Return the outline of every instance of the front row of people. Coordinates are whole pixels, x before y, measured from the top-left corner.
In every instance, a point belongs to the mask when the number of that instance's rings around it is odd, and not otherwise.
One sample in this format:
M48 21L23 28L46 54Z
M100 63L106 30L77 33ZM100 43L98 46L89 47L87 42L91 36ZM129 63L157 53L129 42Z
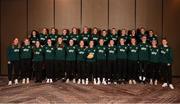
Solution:
M69 44L65 44L62 37L57 38L57 44L53 47L51 39L47 39L47 45L42 46L39 41L35 41L35 46L31 46L29 39L25 39L22 46L20 46L18 38L14 39L12 44L8 48L8 75L9 81L8 85L12 85L12 80L16 84L18 84L18 80L21 79L23 84L28 83L32 76L35 77L37 83L39 82L41 83L45 78L47 83L52 83L57 80L61 79L67 83L69 83L69 81L73 81L73 83L82 84L88 84L91 82L96 85L103 84L105 85L113 83L115 84L122 83L136 84L137 82L146 83L157 85L158 81L163 80L162 88L168 86L172 89L174 89L172 82L172 72L171 68L172 62L172 49L168 46L168 42L164 37L162 40L162 45L158 46L157 40L152 41L151 45L146 42L147 38L146 36L142 36L142 42L136 45L136 39L134 38L131 39L131 44L127 45L126 46L124 38L120 38L118 43L119 44L115 45L113 40L110 40L108 46L104 46L104 40L99 38L99 43L95 48L94 41L90 39L89 46L85 46L83 40L80 41L78 46L74 44L74 40L69 40ZM13 69L14 71L14 78L13 75Z

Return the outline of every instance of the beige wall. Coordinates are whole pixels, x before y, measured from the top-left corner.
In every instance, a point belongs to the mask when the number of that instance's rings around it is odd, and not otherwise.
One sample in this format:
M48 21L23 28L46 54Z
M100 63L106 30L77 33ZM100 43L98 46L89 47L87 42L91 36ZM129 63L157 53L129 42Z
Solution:
M74 26L80 28L84 26L94 27L95 26L104 29L110 28L114 27L118 29L124 28L133 29L133 28L143 26L148 29L154 29L158 34L162 34L162 28L165 35L169 40L170 44L174 50L174 59L175 61L173 67L173 75L180 75L180 72L178 63L180 62L179 55L180 51L178 47L180 41L178 37L179 32L178 32L180 25L180 0L1 0L1 29L0 33L1 37L1 70L2 74L7 74L7 60L6 49L8 45L14 37L18 36L21 40L33 29L41 30L44 26L50 28L55 26L61 33L61 29L66 28L70 29ZM162 13L162 1L164 2L163 5L164 8ZM162 23L162 14L164 19Z
M180 0L164 0L164 13L163 18L164 16L163 26L164 36L166 36L169 41L169 45L173 48L174 61L173 68L173 75L178 76L180 76L180 31L179 33L180 29Z

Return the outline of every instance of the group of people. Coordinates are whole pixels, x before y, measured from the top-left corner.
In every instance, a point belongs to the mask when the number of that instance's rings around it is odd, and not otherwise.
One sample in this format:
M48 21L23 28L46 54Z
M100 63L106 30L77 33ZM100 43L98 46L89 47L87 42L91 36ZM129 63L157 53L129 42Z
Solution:
M9 81L8 85L12 85L12 83L18 84L18 81L21 79L23 84L27 83L28 84L31 79L35 78L35 82L40 83L44 80L46 80L46 83L53 83L54 81L61 80L66 83L68 83L71 81L78 84L89 84L91 81L94 85L98 85L102 84L105 85L113 83L113 84L126 83L132 84L141 83L148 83L152 85L157 85L159 81L163 81L162 87L166 87L169 86L172 90L175 87L172 84L172 70L171 68L173 60L172 54L172 50L169 46L166 38L159 39L157 35L154 34L153 30L146 30L143 27L137 30L131 30L127 31L126 29L119 30L117 31L114 27L110 30L100 30L95 27L91 29L85 26L81 32L77 28L73 27L71 32L67 29L63 29L61 36L55 28L52 28L50 34L47 28L45 28L39 33L34 29L29 36L25 38L22 44L17 37L13 40L12 44L8 47L8 77Z

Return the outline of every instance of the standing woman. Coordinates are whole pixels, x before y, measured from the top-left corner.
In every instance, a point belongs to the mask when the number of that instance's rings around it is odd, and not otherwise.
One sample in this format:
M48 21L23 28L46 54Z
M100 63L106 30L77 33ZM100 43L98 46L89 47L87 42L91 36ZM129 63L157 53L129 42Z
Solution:
M105 77L106 77L107 70L106 63L106 56L107 58L106 51L106 46L104 45L104 41L105 40L101 39L99 40L99 44L96 48L97 52L96 51L97 59L97 81L98 79L97 84L98 86L101 82L102 79L102 84L107 85Z
M116 44L118 39L118 35L116 29L114 28L112 28L111 33L109 36L109 39L114 41L115 45Z
M34 46L36 41L39 40L38 32L36 30L32 30L31 35L29 37L30 43L33 47Z
M20 66L19 68L20 60L20 47L19 40L18 38L14 38L13 42L12 43L8 48L8 77L9 81L8 85L12 85L12 80L14 80L15 84L18 84L19 70ZM13 76L13 68L14 70L14 79Z
M131 44L131 38L137 38L136 35L136 29L135 31L134 29L130 31L130 34L128 34L127 41L126 43L129 44Z
M126 29L122 29L121 32L121 36L120 34L119 39L122 38L126 41L124 42L127 43L127 37L128 39L127 30Z
M32 65L31 61L32 57L32 47L31 47L29 39L25 38L24 41L23 45L20 50L21 55L20 53L21 61L21 74L22 76L20 77L24 78L22 80L22 84L28 83L27 84L29 83L29 79L31 78L32 72Z
M67 73L66 79L66 83L69 83L70 80L73 79L73 83L76 83L76 78L75 80L76 74L76 45L75 47L74 42L71 38L71 40L69 40L69 46L67 46L66 51L66 75Z
M64 43L67 44L68 44L69 38L68 30L67 29L63 29L61 36L63 40Z
M154 34L153 30L149 30L148 35L148 42L151 43L152 43L153 39L154 40L158 41L158 36Z
M87 69L86 73L88 77L89 78L93 78L93 82L95 86L97 84L96 77L97 79L96 68L96 48L94 46L94 42L92 39L89 43L89 46L86 50L86 71Z
M70 41L72 39L74 41L74 45L78 45L79 42L81 37L80 36L78 33L78 32L77 28L73 27L72 30L72 32L69 37Z
M111 84L109 83L114 82L114 84L117 84L117 80L115 80L115 74L117 73L116 70L116 46L114 44L114 40L110 40L107 50L107 61L108 69L107 74L108 84Z
M160 60L161 58L160 62L161 66L160 64L160 69L163 74L164 83L163 83L162 87L166 87L168 86L172 89L174 89L174 86L172 84L172 65L173 59L172 48L169 47L168 42L166 38L163 38L162 41L162 46L160 48Z
M38 83L42 83L43 78L42 75L43 70L42 72L43 69L42 67L43 65L43 48L40 43L40 41L36 41L35 46L33 48L33 61L32 59L33 63L33 64L35 72L35 77L36 81L34 82Z
M150 84L153 85L153 84L156 85L157 85L157 84L159 77L159 67L160 53L159 55L160 52L159 47L157 45L157 40L152 40L152 44L150 48L150 60L149 58L150 62L149 66L150 64L149 71L148 70L150 77Z
M44 56L45 60L45 67L46 71L47 79L46 83L53 83L53 80L52 80L54 73L54 58L55 50L52 44L52 43L51 39L48 39L47 41L47 45L44 46L44 54L45 58Z
M99 39L98 29L95 27L94 27L91 35L91 39L89 39L94 41L94 45L95 47L98 43Z
M127 79L127 61L128 47L125 43L125 42L124 38L120 38L119 43L117 45L117 67L115 72L116 72L115 76L116 74L116 79L117 81L121 81L123 84Z
M136 84L138 67L138 45L136 45L136 40L137 39L133 38L131 40L131 45L129 45L128 50L128 70L129 84Z
M58 36L57 34L57 30L54 28L51 29L51 34L49 34L48 38L51 39L53 47L55 44L56 44Z
M48 33L48 29L47 28L43 28L42 33L39 34L39 40L42 46L43 44L43 46L47 43Z
M86 67L86 63L85 59L86 59L85 55L86 55L85 51L86 51L84 44L84 42L82 39L79 44L79 47L77 49L77 68L78 82L76 83L80 84L82 81L82 84L86 84L87 85L89 81L87 76L86 73L86 69L87 71Z
M104 45L108 45L109 41L109 38L106 30L102 30L100 37L100 38L104 40L104 44L103 42Z
M65 58L66 54L65 49L66 51L66 45L63 40L62 37L59 37L57 41L57 43L55 49L55 78L58 79L64 79L65 75Z
M83 31L81 35L81 39L84 41L84 45L87 46L88 46L88 43L90 39L90 34L89 30L87 26L86 25L83 29Z

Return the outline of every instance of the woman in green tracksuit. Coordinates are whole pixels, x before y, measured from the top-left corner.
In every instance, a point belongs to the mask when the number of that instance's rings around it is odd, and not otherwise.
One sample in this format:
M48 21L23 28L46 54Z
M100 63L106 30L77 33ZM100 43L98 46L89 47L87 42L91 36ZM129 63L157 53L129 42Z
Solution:
M42 46L43 44L43 46L47 43L48 33L48 29L47 28L43 28L42 33L39 34L39 40Z
M89 79L90 77L90 81L92 77L93 79L93 84L96 85L97 84L96 77L97 79L96 68L96 49L94 45L94 41L92 39L89 43L89 47L86 49L86 70L87 68L86 74L88 77Z
M31 35L29 37L30 43L33 47L34 46L36 41L39 40L39 36L37 31L36 30L32 30Z
M137 39L133 38L131 39L131 43L128 47L128 74L129 84L136 84L137 76L138 62L138 53L139 55L138 50L138 45L136 45L136 40Z
M63 40L64 43L67 44L68 44L69 38L68 30L67 29L63 29L61 36Z
M55 79L58 79L56 80L60 79L64 79L65 77L65 60L66 56L65 58L66 52L66 44L64 42L62 37L59 37L57 40L57 42L55 48Z
M54 60L55 50L52 44L52 43L51 39L48 39L47 41L47 45L46 45L42 48L44 48L44 54L45 58L44 56L45 62L45 67L46 71L47 79L46 83L53 83L53 79L52 81L54 74Z
M94 46L96 46L97 45L99 40L99 36L98 29L95 27L94 27L92 32L90 40L93 40L94 42Z
M87 26L86 25L83 29L83 32L81 34L81 40L85 41L84 42L84 45L87 46L88 46L88 43L90 39L90 33Z
M22 45L20 50L21 64L21 70L22 84L28 83L26 84L28 84L32 74L32 60L31 62L32 56L32 48L30 44L29 39L26 38L24 41L23 45Z
M43 78L42 74L43 70L42 72L43 68L42 69L43 64L43 48L40 43L40 41L36 41L35 46L33 48L33 59L32 59L35 72L35 79L36 81L34 82L38 83L42 83Z
M101 34L99 38L103 39L104 41L104 45L108 45L109 41L109 38L106 30L102 30Z
M57 33L56 29L54 28L51 29L51 34L48 35L48 39L51 39L53 47L55 44L56 44L58 36L59 36Z
M173 59L172 48L169 47L168 42L166 38L163 38L162 41L162 46L160 48L160 69L163 74L163 80L164 78L163 82L164 82L162 86L162 87L166 87L168 86L172 89L174 89L174 86L172 84L172 65Z
M111 32L109 36L109 39L114 41L115 45L116 45L118 41L116 40L118 40L118 36L117 32L115 28L113 28L112 27Z
M117 73L116 70L117 66L116 68L116 45L115 47L114 43L115 45L114 40L110 40L109 44L107 48L107 68L108 66L107 70L106 74L107 72L106 76L108 84L111 84L109 83L114 82L114 84L117 84L117 80L115 78L115 74Z
M99 45L97 45L96 50L97 50L96 54L97 58L97 84L99 85L101 82L102 79L102 84L106 85L107 84L106 81L105 77L106 77L107 70L106 63L106 59L107 55L106 52L107 50L105 45L104 44L104 39L100 39L99 41Z
M69 40L73 40L74 41L74 45L78 45L78 44L81 39L81 37L78 33L78 32L77 28L73 27L72 30L72 31L69 36Z
M19 72L19 70L20 66L19 68L20 60L20 49L19 40L18 38L14 38L13 42L8 48L8 78L9 82L8 85L12 85L12 80L14 80L15 84L18 84ZM13 76L13 69L14 71L14 79Z
M148 70L149 59L149 55L150 51L149 50L150 46L148 42L147 43L147 39L146 35L143 35L141 39L143 41L138 44L139 50L139 67L140 65L139 74L139 80L144 83L145 83L146 80L149 79L149 75L147 74Z
M126 44L127 44L128 41L126 40L128 39L127 30L126 29L122 29L121 32L120 36L118 37L119 39L122 38L124 39Z
M66 71L67 77L66 75L67 79L66 77L66 83L69 83L70 80L73 79L73 83L76 83L76 78L75 80L76 76L76 49L77 49L75 45L74 46L74 42L71 38L69 41L69 46L67 46L66 51Z
M152 44L150 48L150 57L149 61L150 61L149 67L149 71L148 72L150 73L148 73L150 77L150 84L153 85L153 84L156 85L157 85L157 84L159 77L159 67L160 53L159 47L157 45L157 40L152 40L152 43L150 44Z
M76 83L81 84L79 83L86 84L87 85L89 81L87 76L86 73L86 69L87 71L86 66L86 60L85 62L86 56L86 52L85 54L86 50L84 45L84 41L82 39L79 43L79 47L77 47L77 66L76 64L77 68L78 82Z
M116 80L121 82L124 83L127 79L128 78L127 75L127 61L128 47L125 43L125 42L124 38L120 38L119 43L117 45L117 67L115 73L116 71L115 77L116 75Z

